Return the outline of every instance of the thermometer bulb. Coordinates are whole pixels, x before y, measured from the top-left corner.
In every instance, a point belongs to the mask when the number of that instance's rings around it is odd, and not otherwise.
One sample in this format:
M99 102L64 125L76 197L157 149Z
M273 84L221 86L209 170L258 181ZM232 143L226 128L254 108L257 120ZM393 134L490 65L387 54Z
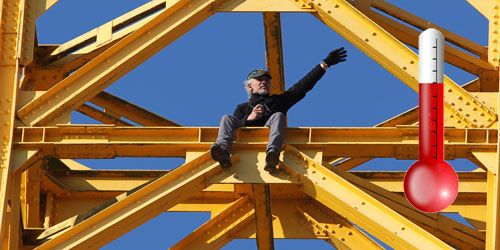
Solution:
M444 40L440 32L434 29L429 29L421 33L419 40L419 154L419 160L410 167L404 177L404 187L405 195L410 203L417 209L427 212L439 212L452 204L456 197L458 192L458 177L451 165L444 161L444 125L443 80L443 52Z

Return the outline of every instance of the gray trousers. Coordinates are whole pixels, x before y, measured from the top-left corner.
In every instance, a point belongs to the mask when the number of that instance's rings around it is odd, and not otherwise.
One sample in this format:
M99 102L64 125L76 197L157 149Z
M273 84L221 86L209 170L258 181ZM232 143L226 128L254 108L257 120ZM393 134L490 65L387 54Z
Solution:
M265 152L272 148L280 151L284 140L284 136L286 125L286 116L281 112L276 112L268 119L265 125L270 128L269 141ZM243 127L244 125L239 119L231 115L224 115L220 123L217 140L217 144L231 151L233 140L235 130L240 127Z

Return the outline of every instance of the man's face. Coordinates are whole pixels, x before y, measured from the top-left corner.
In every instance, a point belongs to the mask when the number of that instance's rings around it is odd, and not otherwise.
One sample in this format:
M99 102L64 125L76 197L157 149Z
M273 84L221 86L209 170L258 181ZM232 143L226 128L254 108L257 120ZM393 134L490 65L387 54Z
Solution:
M270 78L266 76L260 76L262 77L252 78L250 82L249 87L251 89L252 93L259 94L268 94L269 92Z

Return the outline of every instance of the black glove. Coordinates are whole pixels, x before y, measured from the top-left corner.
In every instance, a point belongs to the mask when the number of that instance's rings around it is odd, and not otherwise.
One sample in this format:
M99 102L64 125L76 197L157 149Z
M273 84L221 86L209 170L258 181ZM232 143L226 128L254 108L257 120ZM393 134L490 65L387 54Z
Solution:
M347 53L347 51L342 47L341 47L330 52L327 57L323 60L329 67L333 65L340 63L338 62L342 62L346 61Z

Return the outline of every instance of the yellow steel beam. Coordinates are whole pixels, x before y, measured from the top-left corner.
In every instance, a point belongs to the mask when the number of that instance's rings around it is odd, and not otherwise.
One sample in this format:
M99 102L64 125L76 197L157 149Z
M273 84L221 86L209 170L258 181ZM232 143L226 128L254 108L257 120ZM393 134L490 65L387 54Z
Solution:
M317 11L315 16L352 43L411 88L418 92L418 58L416 54L363 14L344 0L336 0L332 1L320 0L303 0L306 3ZM445 88L445 92L446 108L457 122L463 124L464 127L489 127L497 120L497 116L494 111L482 103L446 76L444 80Z
M21 178L21 198L22 196L21 204L21 208L24 228L41 228L40 221L40 181L40 167L36 166L37 167L32 167L22 173Z
M70 125L57 127L25 127L16 129L16 147L28 149L36 149L43 148L46 155L55 156L62 159L83 158L107 158L131 156L162 157L184 157L187 149L207 150L216 137L218 128L196 127L119 127L100 125L74 126ZM285 142L303 149L310 149L311 146L324 149L323 153L324 157L394 157L400 159L416 159L418 147L418 128L414 126L391 128L287 128ZM497 142L497 129L460 129L446 128L445 133L445 155L446 159L467 158L470 151L495 151ZM264 148L268 138L268 128L240 128L235 149Z
M37 18L47 11L49 9L60 0L35 0L37 1L33 1L36 5L36 10L35 14L36 18Z
M497 167L498 169L497 162L497 156L495 152L490 152L472 151L469 157L470 160L483 169L492 173L495 174L497 173Z
M20 31L20 38L18 42L18 50L19 64L22 66L26 66L32 63L34 54L35 40L36 16L36 1L28 0L19 1L21 11L22 10L20 18L21 19L19 33Z
M252 222L254 218L254 210L249 200L248 196L242 196L228 206L221 212L212 218L197 229L170 248L174 250L181 249L219 249L233 239L238 232L241 229Z
M284 164L287 172L297 177L302 183L302 189L304 192L333 210L353 223L364 229L374 236L395 248L416 249L451 249L451 247L418 226L384 205L366 193L327 169L293 147L286 147L284 159Z
M490 250L499 248L499 231L498 227L500 223L499 219L498 210L500 206L499 204L498 189L498 174L494 174L488 171L487 174L487 182L488 190L487 195L486 218L486 249Z
M162 177L154 181L94 215L64 231L40 246L39 249L69 248L77 247L80 248L98 248L159 214L192 195L206 188L205 180L210 176L221 171L219 164L213 162L210 158L210 153L206 152L200 156L186 163Z
M213 14L215 0L200 0L192 1L189 5L187 0L179 0L172 2L168 2L166 9L157 16L121 40L104 52L63 80L46 92L20 109L17 114L27 124L33 125L47 123L60 114L75 108L96 95L114 81L138 65L183 34L187 32Z
M47 65L51 67L56 67L63 64L67 64L69 60L73 61L75 57L96 51L113 43L120 40L127 35L141 27L152 19L160 14L166 7L166 0L153 0L114 19L67 42L58 46L52 50L52 52L39 59L42 65Z
M406 125L415 124L418 120L418 106L417 106L376 125L373 127L394 127L398 125ZM335 167L345 171L352 169L374 158L360 158L350 159L331 157L323 161L329 164L328 165L333 164ZM478 78L463 85L464 89L470 92L477 91L480 89L479 82L479 78ZM445 118L445 126L450 126L450 124L456 122Z
M364 14L374 21L397 39L418 49L418 37L421 31L413 28L372 10L372 9L357 8ZM494 70L494 66L490 65L486 60L486 58L482 59L476 57L445 43L445 61L466 71L472 74L479 75L481 72ZM438 27L443 34L447 33L442 27Z
M22 31L19 29L21 20L22 10L18 2L12 1L1 1L0 12L0 122L1 120L0 129L0 237L5 240L10 226L16 227L19 220L13 217L8 224L7 215L8 205L12 182L12 163L11 163L15 114L15 109L17 89L19 80L19 56L17 47ZM10 207L19 205L11 203Z
M132 126L132 125L122 120L93 107L89 105L85 104L84 104L79 107L76 110L81 113L85 115L103 123L104 124L113 124L119 126Z
M371 3L373 7L409 24L419 28L422 30L425 30L429 28L433 28L437 29L441 31L446 40L452 43L465 50L472 52L480 57L485 58L487 53L487 48L471 40L450 31L418 16L404 10L393 5L386 1L382 0L372 0Z
M269 72L272 77L271 82L271 88L270 90L271 94L276 94L284 92L285 87L284 70L283 58L282 43L281 20L279 12L272 12L268 13L263 13L264 26L266 45L266 60L267 68Z
M488 1L480 0L467 0L467 2L471 5L480 13L484 16L484 17L489 18L488 11Z
M217 12L275 12L310 12L313 10L303 9L296 6L292 1L272 0L260 1L262 0L235 0L231 1L228 1L216 7L215 10Z
M272 223L273 219L271 208L271 200L269 188L269 184L252 184L252 188L254 200L255 222L256 231L257 245L258 249L274 249L274 240L273 227Z
M299 214L304 217L304 222L305 226L309 228L314 234L323 233L327 237L327 241L331 244L337 249L383 249L381 246L371 239L361 231L356 228L350 223L346 220L342 218L344 222L342 227L334 228L330 228L328 224L323 224L318 221L312 216L301 209L297 208ZM350 237L354 234L354 237ZM341 232L346 231L348 232Z
M413 208L404 197L403 195L394 194L387 190L359 177L347 172L341 171L334 169L333 172L347 181L355 185L371 196L383 203L388 207L416 223L426 230L432 233L444 241L460 249L473 247L480 248L484 246L484 234L466 226L458 222L439 214L424 213ZM466 204L471 201L470 197L466 198L458 197L455 203ZM461 193L461 195L467 195L467 193ZM477 203L477 198L474 202Z
M128 119L144 126L180 126L180 125L161 116L151 112L134 104L120 98L107 92L103 91L91 99L90 98L90 102L102 107L107 111L119 114Z
M493 171L487 171L488 175L487 179L488 185L486 221L487 230L486 231L486 249L500 249L500 173L499 169L500 161L500 150L497 148L496 155L496 161L493 165L489 164ZM488 0L488 18L489 22L488 39L488 61L492 64L498 67L500 64L500 0ZM497 99L500 101L500 94ZM495 83L498 87L499 82ZM496 107L500 107L500 104Z
M28 65L25 70L25 76L23 79L20 89L23 90L27 90L46 91L66 77L72 72L79 68L93 59L98 55L115 43L109 43L108 45L100 47L101 48L85 53L74 53L70 54L48 66L40 66L42 60L54 49L54 45L44 45L38 46L36 55L37 63Z

